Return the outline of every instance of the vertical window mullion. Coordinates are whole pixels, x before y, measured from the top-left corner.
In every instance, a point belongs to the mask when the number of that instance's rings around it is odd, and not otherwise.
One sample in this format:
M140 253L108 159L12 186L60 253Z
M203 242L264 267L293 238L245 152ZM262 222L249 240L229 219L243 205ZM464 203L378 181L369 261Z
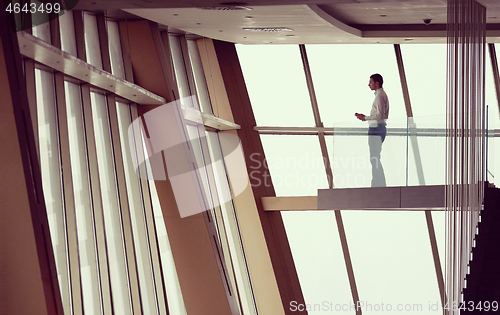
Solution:
M107 23L105 15L101 14L96 16L100 50L102 63L102 69L110 73L112 72L111 65L109 50L109 43L107 29Z
M89 85L82 85L82 97L84 118L85 132L87 143L87 149L90 178L90 184L92 203L94 214L95 234L97 246L97 256L99 268L100 283L103 313L108 314L112 314L111 287L108 263L108 251L106 245L106 238L104 228L104 221L103 206L100 195L99 173L98 162L94 129L94 124L91 107L91 97Z
M80 59L87 62L86 49L85 33L84 12L79 10L72 11L73 15L74 25L75 30L76 52L76 56ZM71 13L65 13L70 15Z

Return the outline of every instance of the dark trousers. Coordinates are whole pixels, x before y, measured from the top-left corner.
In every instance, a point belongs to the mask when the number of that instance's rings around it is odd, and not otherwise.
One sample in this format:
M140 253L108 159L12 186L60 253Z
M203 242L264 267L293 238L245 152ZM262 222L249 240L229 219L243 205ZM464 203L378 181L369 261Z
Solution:
M382 145L385 139L386 135L386 124L378 124L377 127L370 127L368 132L369 138L370 162L372 166L372 176L371 187L386 187L386 182L383 168L380 160Z

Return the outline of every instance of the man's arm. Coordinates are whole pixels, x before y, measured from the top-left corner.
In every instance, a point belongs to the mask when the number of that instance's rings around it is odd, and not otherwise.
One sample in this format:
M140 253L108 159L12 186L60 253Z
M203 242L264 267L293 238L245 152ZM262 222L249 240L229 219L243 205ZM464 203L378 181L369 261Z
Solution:
M359 113L355 113L355 115L357 118L358 119L362 121L365 121L366 119L366 115Z

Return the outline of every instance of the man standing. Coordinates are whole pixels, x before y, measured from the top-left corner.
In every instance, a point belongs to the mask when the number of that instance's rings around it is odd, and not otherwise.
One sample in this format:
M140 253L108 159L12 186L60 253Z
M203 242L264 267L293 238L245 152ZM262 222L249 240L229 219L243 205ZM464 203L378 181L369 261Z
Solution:
M389 103L387 95L383 89L383 79L381 75L377 73L370 76L369 82L369 86L371 90L375 91L375 98L369 116L358 113L355 114L360 121L369 121L369 129L368 133L369 137L370 162L372 166L372 178L371 187L386 187L386 182L384 173L380 158L382 144L385 139L386 133L386 119L388 119L389 109Z

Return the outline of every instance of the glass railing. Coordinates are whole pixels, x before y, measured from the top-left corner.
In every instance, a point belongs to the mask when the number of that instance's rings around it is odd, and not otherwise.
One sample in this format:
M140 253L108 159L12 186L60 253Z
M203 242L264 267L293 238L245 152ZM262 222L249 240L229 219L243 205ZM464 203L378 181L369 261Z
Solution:
M444 185L446 172L446 120L445 115L439 116L425 116L409 118L391 118L387 122L385 139L380 146L380 136L368 136L368 124L360 122L359 124L347 123L338 123L333 126L333 136L328 136L327 145L333 173L334 188L344 188L392 186ZM494 143L499 141L500 133L499 126L490 125L486 143L486 150L487 154L485 179L494 183L495 158L495 153L500 153ZM376 152L380 150L380 157ZM378 141L373 141L374 137ZM500 165L495 168L500 169Z

